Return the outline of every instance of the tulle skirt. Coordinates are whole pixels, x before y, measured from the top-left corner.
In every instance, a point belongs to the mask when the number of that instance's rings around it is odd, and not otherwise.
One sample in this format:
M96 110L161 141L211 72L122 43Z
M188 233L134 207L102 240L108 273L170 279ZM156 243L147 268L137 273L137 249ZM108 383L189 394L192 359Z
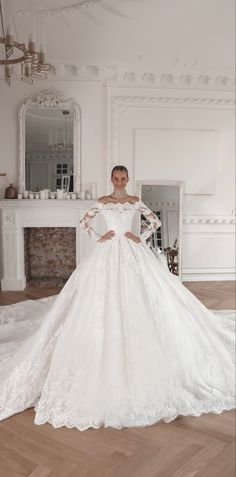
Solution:
M35 424L51 423L54 427L67 426L82 430L104 426L117 428L149 425L159 421L170 422L180 415L198 416L204 413L218 413L235 408L235 312L227 310L211 312L188 290L183 286L179 278L170 273L163 262L142 242L136 243L124 236L103 242L98 242L88 258L77 267L60 293L56 296L33 301L29 300L17 304L2 307L0 318L0 420L31 407L35 409Z

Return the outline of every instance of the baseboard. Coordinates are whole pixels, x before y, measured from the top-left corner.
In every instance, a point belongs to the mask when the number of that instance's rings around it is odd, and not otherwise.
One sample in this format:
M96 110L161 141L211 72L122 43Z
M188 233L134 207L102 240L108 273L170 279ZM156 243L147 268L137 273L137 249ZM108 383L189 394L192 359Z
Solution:
M1 279L1 290L4 291L21 291L25 289L26 285L26 279L24 278L20 279L16 279L5 278Z
M231 268L219 268L221 269L213 268L208 268L204 269L200 268L202 269L183 269L182 280L183 281L235 281L236 277L236 274L235 269Z

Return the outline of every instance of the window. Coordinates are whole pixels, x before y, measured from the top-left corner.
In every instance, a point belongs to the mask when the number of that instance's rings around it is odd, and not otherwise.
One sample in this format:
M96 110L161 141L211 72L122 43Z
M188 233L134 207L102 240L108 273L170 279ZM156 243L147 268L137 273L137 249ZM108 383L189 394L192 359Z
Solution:
M66 163L57 163L56 166L56 173L57 175L68 174L68 164Z

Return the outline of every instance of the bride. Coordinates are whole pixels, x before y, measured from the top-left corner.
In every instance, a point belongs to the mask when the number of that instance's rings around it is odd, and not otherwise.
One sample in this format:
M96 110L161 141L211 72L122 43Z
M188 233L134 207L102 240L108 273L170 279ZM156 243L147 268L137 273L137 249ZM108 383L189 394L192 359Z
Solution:
M124 166L114 166L111 175L114 190L112 194L101 197L80 221L80 226L96 240L95 248L86 259L78 265L61 291L57 296L36 300L29 300L13 305L4 306L1 311L0 342L0 421L31 407L35 409L35 424L51 423L55 427L65 426L74 427L82 431L90 427L96 428L110 426L116 428L150 425L159 421L170 422L178 416L197 416L209 412L218 414L235 407L235 390L234 319L232 311L213 312L209 310L171 273L146 244L146 240L160 225L159 219L138 197L127 194L128 172ZM100 235L88 223L98 213L103 214L107 227L106 234ZM137 213L142 213L150 222L138 236L132 230L133 219Z

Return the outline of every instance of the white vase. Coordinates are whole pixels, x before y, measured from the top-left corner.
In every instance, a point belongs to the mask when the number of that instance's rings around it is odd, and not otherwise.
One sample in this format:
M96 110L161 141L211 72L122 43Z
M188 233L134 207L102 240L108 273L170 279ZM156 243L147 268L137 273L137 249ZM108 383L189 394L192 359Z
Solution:
M63 199L63 191L61 189L57 189L56 195L57 199Z

